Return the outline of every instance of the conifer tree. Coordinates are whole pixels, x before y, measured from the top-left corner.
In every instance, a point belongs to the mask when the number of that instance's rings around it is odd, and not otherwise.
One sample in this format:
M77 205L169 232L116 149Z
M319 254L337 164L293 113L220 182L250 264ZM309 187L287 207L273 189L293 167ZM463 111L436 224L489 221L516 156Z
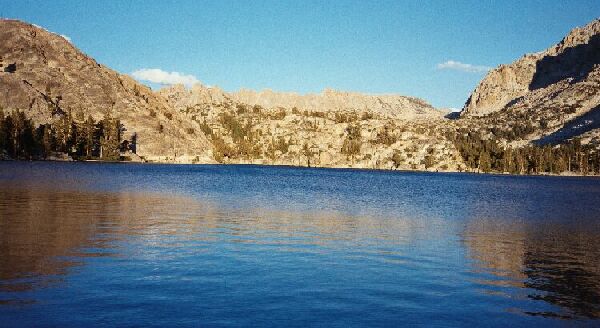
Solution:
M361 131L361 127L357 124L348 124L348 125L345 131L346 133L346 137L343 143L341 151L342 154L350 155L353 161L354 160L354 156L359 154L362 142Z
M95 145L95 139L96 125L92 116L90 114L84 124L83 133L85 139L84 144L85 155L88 159L93 156Z
M486 150L482 150L479 156L479 170L487 173L491 171L491 158L489 152Z
M48 156L54 149L54 138L52 129L51 125L47 124L46 124L42 126L42 145L41 147L43 151L43 156Z
M101 152L101 159L106 160L114 161L119 160L120 156L120 152L119 150L120 146L121 130L120 121L113 119L109 112L107 113L102 121L102 125Z
M59 152L63 152L67 153L71 151L73 144L74 137L73 122L71 111L66 114L62 115L56 124L55 128L57 149Z
M0 153L2 152L1 151L6 149L8 141L8 132L6 127L5 120L4 111L2 107L0 105Z

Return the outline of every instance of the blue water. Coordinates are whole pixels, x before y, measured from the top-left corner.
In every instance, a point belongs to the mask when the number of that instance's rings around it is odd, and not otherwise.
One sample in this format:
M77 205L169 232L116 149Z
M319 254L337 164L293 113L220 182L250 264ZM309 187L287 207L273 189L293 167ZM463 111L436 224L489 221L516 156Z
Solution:
M5 327L276 326L390 326L413 325L438 326L600 326L600 179L580 177L533 177L248 166L199 166L30 162L0 162L0 326Z

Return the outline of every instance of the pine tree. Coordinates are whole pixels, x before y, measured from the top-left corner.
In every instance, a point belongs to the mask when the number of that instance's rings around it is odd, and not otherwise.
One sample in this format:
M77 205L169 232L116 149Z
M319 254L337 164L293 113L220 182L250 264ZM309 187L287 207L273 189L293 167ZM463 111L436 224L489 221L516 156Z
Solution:
M102 122L102 127L103 132L101 140L101 158L104 160L117 161L120 157L120 152L119 150L120 146L121 130L120 121L116 120L111 117L110 113L107 113L104 118Z
M47 124L42 126L42 145L41 147L43 151L43 156L47 157L55 149L54 136L54 134L51 125Z
M20 157L22 148L22 140L21 136L25 127L24 116L20 115L20 111L17 110L12 112L10 116L12 124L9 133L12 143L12 154L15 159Z
M491 171L491 158L489 152L485 150L484 150L480 153L479 158L479 170L487 173Z
M348 124L346 131L346 138L343 143L341 151L342 154L350 155L353 162L354 156L359 154L362 142L361 131L361 127L357 124Z
M56 139L56 144L58 152L63 152L67 153L72 151L73 142L74 138L73 121L71 114L71 110L66 114L62 115L55 125Z
M0 105L0 155L4 149L5 151L8 143L8 131L6 127L5 120L4 111L2 107Z
M7 115L3 121L3 128L2 128L4 136L4 148L8 155L15 156L15 150L14 128L14 121L12 115Z
M96 125L92 116L90 114L84 124L83 130L83 134L85 139L84 141L84 145L85 157L89 158L93 156L95 145L95 139Z
M312 153L308 144L305 142L303 145L302 151L302 155L303 155L306 157L307 161L307 165L309 168L311 164L310 160L311 162Z

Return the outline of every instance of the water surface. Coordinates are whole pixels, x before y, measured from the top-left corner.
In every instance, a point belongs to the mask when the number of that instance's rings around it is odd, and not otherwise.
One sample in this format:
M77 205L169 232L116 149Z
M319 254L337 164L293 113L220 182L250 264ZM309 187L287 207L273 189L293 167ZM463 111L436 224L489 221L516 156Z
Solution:
M5 326L67 327L116 326L389 326L408 325L461 326L600 325L600 179L576 177L528 177L245 166L197 166L30 162L0 164L0 319Z

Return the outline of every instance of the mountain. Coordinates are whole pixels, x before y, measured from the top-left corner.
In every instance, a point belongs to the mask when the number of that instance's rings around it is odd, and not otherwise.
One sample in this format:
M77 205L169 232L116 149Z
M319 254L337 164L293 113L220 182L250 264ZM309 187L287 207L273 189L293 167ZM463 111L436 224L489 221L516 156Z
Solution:
M461 117L466 118L482 117L486 123L505 130L522 127L525 122L531 125L519 139L541 145L548 144L558 144L574 138L580 138L583 142L600 145L600 18L581 28L575 28L558 44L542 52L526 55L510 65L502 65L488 73L476 88L464 106Z
M9 111L20 110L37 124L53 123L49 138L45 127L29 140L13 126L7 135L7 125L0 120L0 157L30 158L15 149L28 149L26 141L33 139L42 158L50 152L40 152L40 145L57 153L69 153L79 158L97 158L98 149L111 149L110 158L119 156L115 126L92 137L92 156L80 140L67 144L65 117L74 118L85 133L93 129L81 124L89 114L97 121L106 116L119 118L124 125L126 139L137 138L137 153L150 161L162 162L256 164L417 170L507 172L518 174L574 171L579 174L600 174L600 19L573 30L559 44L539 53L531 54L489 72L476 88L459 115L434 108L424 100L400 95L372 95L326 89L318 94L243 90L231 92L198 84L189 89L179 84L155 91L98 63L84 54L63 37L36 26L13 20L0 20L0 106ZM45 142L60 137L59 147ZM19 135L23 144L8 139Z
M545 96L555 93L564 94L566 90L588 85L597 86L597 78L600 67L600 18L581 28L575 28L558 44L544 51L532 54L528 54L511 64L501 65L488 73L475 89L463 108L463 116L481 116L496 112L524 101L528 101L531 106L536 106ZM579 96L574 100L584 100L585 94Z
M189 161L196 160L205 162L212 161L210 155L210 143L199 128L198 124L185 118L180 112L170 107L164 99L126 75L120 74L100 64L79 50L65 38L37 26L14 20L0 19L0 88L0 106L6 110L23 110L37 125L56 121L68 113L82 121L90 114L95 120L99 120L108 113L121 120L125 128L125 138L130 138L135 133L137 137L137 153L149 160Z
M214 159L223 163L244 163L290 165L309 165L325 167L347 167L423 169L430 167L439 167L445 169L459 169L460 157L443 134L444 116L447 112L436 109L421 99L396 95L374 95L326 90L319 94L300 95L295 93L283 93L267 90L259 92L248 90L228 93L218 88L196 84L190 89L177 85L161 89L157 93L172 106L203 126L203 131L212 138Z
M302 95L290 92L275 92L271 90L256 91L245 89L235 92L227 93L218 88L205 86L198 84L187 90L181 84L161 89L158 93L176 108L182 109L208 103L213 104L222 104L228 102L243 104L250 106L258 105L263 108L282 108L290 110L294 108L311 112L319 111L326 112L341 112L346 111L361 112L366 111L387 117L410 119L428 117L438 117L445 113L439 111L422 99L398 95L371 95L353 92L346 92L326 89L320 94L308 94Z

